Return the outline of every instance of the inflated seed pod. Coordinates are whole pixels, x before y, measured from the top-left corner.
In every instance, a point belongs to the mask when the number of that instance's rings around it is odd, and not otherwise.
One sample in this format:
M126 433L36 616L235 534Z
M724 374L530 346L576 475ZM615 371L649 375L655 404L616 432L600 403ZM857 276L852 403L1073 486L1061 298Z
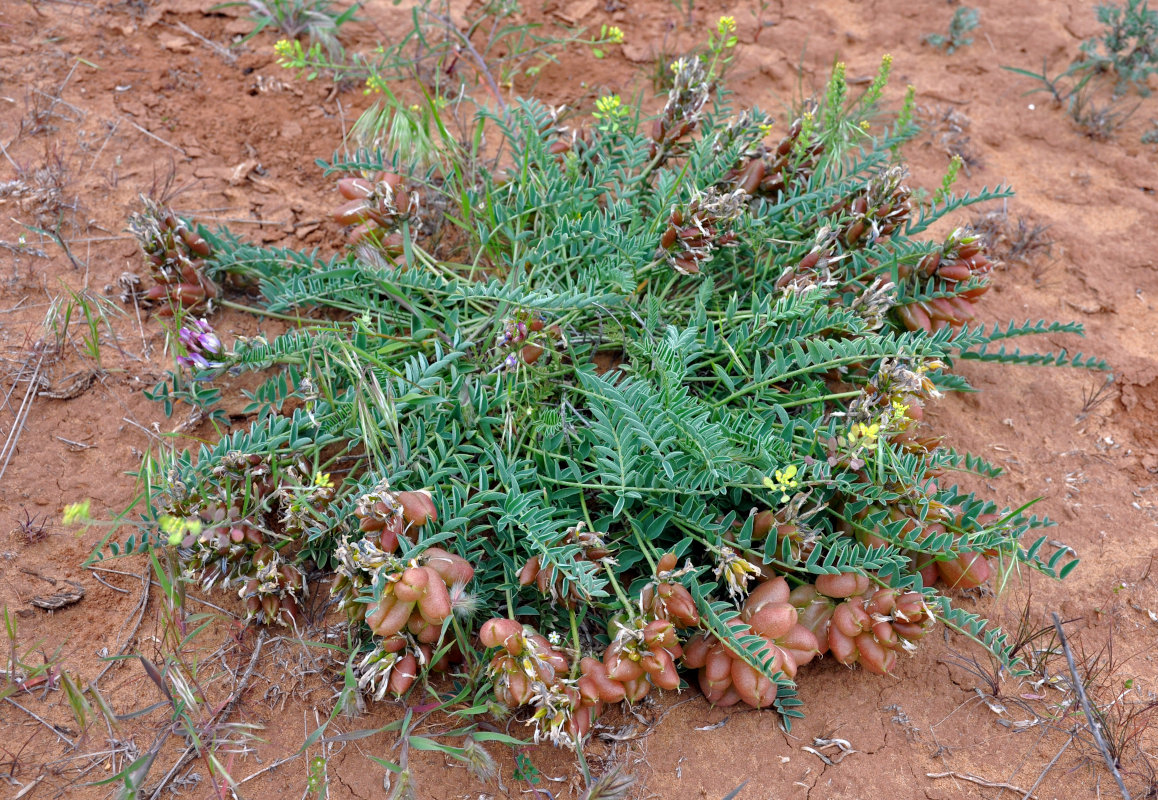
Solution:
M644 674L641 672L640 676L634 679L623 681L626 700L633 703L638 702L645 698L651 690L652 685Z
M948 561L937 561L936 566L940 577L952 588L975 588L985 583L991 575L991 568L983 553L968 553Z
M398 660L391 671L387 686L390 692L397 696L402 696L411 688L418 674L418 663L414 655L408 653Z
M798 611L788 601L762 604L757 611L746 619L755 634L770 640L777 640L787 634L797 623Z
M593 657L585 657L580 662L580 670L583 676L578 683L580 691L590 698L592 702L599 700L609 703L618 703L625 699L626 691L622 683L611 679L603 663Z
M751 612L756 612L764 605L770 603L783 603L788 601L790 590L786 580L782 576L763 582L756 586L749 594L743 607Z
M437 521L437 512L431 496L427 491L404 491L397 494L396 498L402 509L403 517L407 523L415 527L422 527L429 521Z
M829 650L837 661L847 666L851 666L859 660L859 652L854 639L845 635L834 627L830 627L828 634L828 644Z
M671 648L680 646L673 626L669 620L653 620L644 629L644 643L650 651L659 648Z
M680 678L672 657L668 650L658 649L643 654L640 664L655 686L663 690L672 691L678 689L680 685Z
M777 687L773 681L741 659L735 658L731 664L731 676L733 686L744 702L755 708L764 708L772 705L776 697ZM766 658L771 650L772 658L770 668L774 674L784 669L784 655L778 648L763 647L760 652L761 659Z
M867 576L857 573L842 573L838 574L818 575L815 584L816 590L821 594L835 598L845 598L864 593L868 589L870 582Z
M788 657L789 655L797 667L806 665L821 652L817 636L809 629L803 625L797 624L785 635L778 640L778 644Z
M440 625L451 613L451 606L449 594L446 585L438 574L429 567L423 567L430 575L424 594L418 601L418 608L423 618L433 625Z
M425 596L431 573L423 567L412 567L403 571L400 579L394 586L394 594L400 601L408 603L415 603Z
M626 683L628 681L636 680L643 675L643 670L638 661L631 659L623 650L622 643L615 641L608 646L604 653L603 662L611 679Z
M465 584L470 582L473 578L475 570L471 564L462 557L437 547L430 547L424 552L423 557L427 566L437 572L445 583L450 586L456 583Z
M537 581L541 571L541 561L540 556L536 555L529 558L518 574L518 579L520 586L527 586Z
M860 656L859 660L861 664L867 671L882 675L890 674L896 662L897 655L895 651L887 648L870 633L863 633L855 638L855 644Z
M699 669L704 666L710 647L706 634L701 633L694 636L687 641L684 646L683 663L685 667L692 669Z
M865 610L862 604L854 599L838 604L834 610L831 621L831 628L850 638L858 635L871 627L872 619Z
M520 656L524 651L523 631L521 625L516 621L506 618L494 618L484 623L479 632L479 638L484 647L491 648L505 648L512 656Z
M678 560L675 553L669 552L662 555L657 565L657 572L668 572L672 570L677 566Z
M390 637L401 631L406 624L412 612L414 604L410 602L403 602L393 595L382 599L375 611L367 615L366 622L376 635L382 637Z

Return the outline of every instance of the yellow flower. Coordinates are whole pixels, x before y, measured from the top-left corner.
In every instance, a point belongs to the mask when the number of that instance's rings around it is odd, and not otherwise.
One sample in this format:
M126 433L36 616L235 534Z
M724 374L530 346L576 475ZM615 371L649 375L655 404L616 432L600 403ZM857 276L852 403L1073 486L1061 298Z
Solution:
M92 500L86 499L85 500L67 505L64 510L63 519L63 523L67 525L78 523L86 523L91 520L90 508Z
M319 471L314 475L314 486L325 489L333 488L334 484L329 473L323 473Z
M736 30L736 22L733 16L721 16L718 21L717 26L717 31L721 36L725 36Z
M274 46L275 53L282 59L288 59L292 57L294 52L293 44L288 39L280 39Z
M193 518L189 519L168 515L162 515L159 519L159 524L162 532L166 534L168 542L172 547L180 544L187 534L197 535L202 531L202 525L200 520Z
M611 95L598 98L595 105L597 115L607 116L607 117L615 115L621 105L621 98L617 95Z
M874 445L880 431L880 426L876 423L869 425L862 423L856 423L850 430L848 436L849 442L854 444L859 441L862 441L864 445L870 447Z
M617 26L611 26L607 31L607 35L608 41L615 44L619 44L623 42L625 38L623 30Z

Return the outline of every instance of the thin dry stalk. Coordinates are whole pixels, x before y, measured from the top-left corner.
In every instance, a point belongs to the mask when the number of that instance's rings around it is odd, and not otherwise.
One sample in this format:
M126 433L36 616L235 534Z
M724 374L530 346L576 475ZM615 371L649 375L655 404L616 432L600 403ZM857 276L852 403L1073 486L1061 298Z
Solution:
M1078 674L1071 650L1062 628L1061 621L1056 612L1051 613L1054 624L1080 704L1087 720L1088 726L1097 747L1100 751L1118 786L1124 800L1131 800L1130 794L1126 787L1115 762L1102 735L1101 728L1094 716L1083 683Z

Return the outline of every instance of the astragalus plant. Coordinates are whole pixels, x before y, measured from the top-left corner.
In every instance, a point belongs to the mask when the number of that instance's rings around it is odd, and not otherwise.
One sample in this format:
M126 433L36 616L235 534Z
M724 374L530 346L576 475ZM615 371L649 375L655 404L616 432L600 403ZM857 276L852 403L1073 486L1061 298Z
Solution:
M776 707L786 722L800 714L794 683L822 653L871 673L889 673L934 625L944 624L1011 662L1003 635L952 604L951 594L1027 567L1061 579L1078 561L1033 531L1050 523L957 487L958 473L996 476L1001 470L942 441L922 415L943 393L970 388L953 367L961 361L1102 367L1081 355L1021 353L1005 341L1027 335L1081 333L1079 324L976 322L992 273L982 242L964 228L930 239L930 226L964 206L1008 196L1006 188L955 196L948 178L931 202L911 193L901 145L914 135L912 91L889 126L878 111L890 60L864 94L851 100L842 68L796 119L774 120L757 110L730 111L710 65L680 60L669 99L654 118L614 97L599 100L588 128L562 128L553 109L529 99L479 118L502 152L489 170L434 125L445 152L423 172L407 172L392 153L366 153L329 165L344 199L335 216L351 227L349 247L337 258L247 244L227 232L197 229L211 246L208 271L220 286L228 272L258 281L265 313L293 321L283 336L235 340L185 357L196 378L229 391L233 377L250 370L266 377L251 395L254 422L194 451L150 458L145 475L150 501L139 535L115 552L169 548L189 581L231 589L256 623L308 626L307 594L332 591L356 634L348 662L361 690L376 698L430 690L442 701L499 702L519 712L539 737L574 746L606 706L697 682L712 703ZM201 347L210 325L186 319L183 341Z

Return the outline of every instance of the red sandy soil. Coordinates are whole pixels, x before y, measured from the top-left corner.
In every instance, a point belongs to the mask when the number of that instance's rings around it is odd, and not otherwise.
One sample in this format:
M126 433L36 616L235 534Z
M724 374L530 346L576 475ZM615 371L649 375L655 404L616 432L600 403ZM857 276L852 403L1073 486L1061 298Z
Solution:
M40 194L0 198L0 334L4 357L0 428L7 437L35 372L55 396L36 395L0 488L0 600L14 616L28 661L50 656L82 686L105 667L99 656L125 651L159 659L162 603L156 586L136 627L145 563L137 558L110 564L127 574L95 573L80 566L105 530L61 525L65 504L92 497L94 516L106 519L132 502L140 454L179 424L141 395L171 366L160 321L130 307L102 336L103 369L91 383L76 320L61 348L43 324L52 302L81 287L117 301L119 275L145 272L125 219L173 168L178 212L270 244L337 247L341 230L325 218L337 195L313 160L331 156L344 130L371 101L359 89L299 80L276 65L269 32L228 54L224 46L251 29L240 10L209 11L210 0L6 1L0 7L0 182L19 178ZM1085 371L964 365L961 370L983 393L943 399L930 416L951 443L1004 465L1008 474L988 483L999 502L1043 498L1038 508L1061 523L1050 535L1075 547L1083 563L1064 585L1025 573L1000 593L963 597L962 606L1014 626L1027 597L1035 627L1057 610L1080 656L1112 639L1117 670L1099 689L1104 704L1130 686L1155 688L1158 529L1158 365L1154 303L1158 296L1158 148L1139 143L1158 107L1151 98L1107 141L1092 140L1044 95L1022 96L1033 85L1001 65L1060 70L1097 29L1091 1L977 0L982 20L973 44L949 56L922 43L925 34L945 31L954 7L938 0L786 2L696 4L689 31L685 13L657 0L637 0L616 11L595 0L549 1L525 11L529 19L622 27L628 40L599 62L577 49L545 68L532 91L551 103L588 104L599 94L650 92L656 57L699 45L720 14L736 16L741 49L729 83L741 102L758 104L784 121L793 97L820 89L835 58L846 61L850 78L869 78L886 51L896 57L890 103L912 82L930 127L909 149L914 186L936 187L953 151L970 163L964 189L1010 182L1019 194L1004 207L1008 227L1044 225L1051 246L1005 262L983 307L987 320L1077 319L1087 326L1087 341L1053 335L1033 345L1092 352L1112 363L1115 383L1091 403L1103 377ZM801 673L800 691L808 717L785 734L772 713L709 708L695 690L604 721L609 727L587 747L595 773L619 763L638 778L637 797L719 798L746 781L738 798L1021 797L1063 747L1033 797L1117 796L1109 771L1091 746L1066 734L1083 721L1075 714L1043 725L1015 702L982 700L980 680L952 662L954 651L985 658L959 637L934 636L889 679L870 676L825 660ZM77 742L75 751L27 712L0 701L0 772L14 797L107 796L110 788L79 786L115 774L165 726L165 710L79 733L62 691L33 691L12 698ZM330 710L337 671L324 652L281 638L265 641L263 655L231 719L265 726L255 753L230 762L234 777L250 775L293 753ZM439 755L412 754L417 798L535 797L528 782L515 779L513 755L495 748L503 784L481 785ZM382 797L384 770L365 757L399 758L389 734L310 748L326 758L331 797ZM160 699L137 660L114 663L98 684L115 713L128 714ZM524 753L541 773L539 797L577 796L582 787L571 753L533 747ZM240 797L296 797L307 791L307 764L299 758L238 788ZM372 1L342 35L350 49L367 49L397 27L400 10ZM220 622L203 635L222 647L214 670L244 671L259 634ZM1121 765L1135 798L1156 796L1146 763L1158 736L1144 730ZM52 614L32 607L29 599L70 588L65 579L84 587L84 600ZM361 718L340 718L330 732L372 729L400 716L400 707L384 704ZM845 739L856 752L831 765L809 751L818 737ZM185 747L175 735L164 747L146 783L153 787ZM214 322L226 335L258 332L255 318L228 312ZM202 779L178 784L188 797L211 796L203 762L177 773ZM20 523L28 518L45 523L46 537L29 542ZM236 599L220 593L205 599L236 612ZM1021 788L1018 794L970 781L961 775ZM1004 699L1035 692L1007 680ZM59 230L62 244L23 225ZM189 433L209 439L214 431L204 424Z

